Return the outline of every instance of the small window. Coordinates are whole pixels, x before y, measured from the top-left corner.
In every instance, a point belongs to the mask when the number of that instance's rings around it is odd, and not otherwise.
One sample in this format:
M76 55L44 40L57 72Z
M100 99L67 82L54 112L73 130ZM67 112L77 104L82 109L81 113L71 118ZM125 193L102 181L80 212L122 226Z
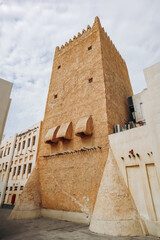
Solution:
M18 146L18 151L20 151L21 141Z
M23 174L25 174L26 170L26 164L24 164L23 170Z
M20 175L21 167L22 166L18 166L18 170L17 175Z
M54 96L54 99L57 99L58 95L56 93Z
M12 191L12 187L10 187L10 191Z
M7 149L6 147L4 154L5 157L6 155Z
M8 189L8 187L6 187L6 192Z
M18 187L19 186L15 186L14 190L17 191Z
M28 174L31 173L32 165L32 163L30 163L28 169Z
M21 163L23 159L21 159L23 158L19 159L19 163Z
M94 82L93 81L93 78L91 78L87 81L90 83Z
M20 190L23 190L23 186L20 186Z
M8 156L10 152L10 146L8 149Z
M2 158L3 152L1 149L0 154L0 158Z
M12 168L10 168L10 173L12 170Z
M92 46L89 46L88 49L88 51L92 49Z
M8 163L6 163L5 168L6 171L8 167Z
M59 65L58 68L59 70L61 67L61 65Z
M30 141L31 139L29 137L28 142L28 148L30 145Z
M15 176L16 171L16 167L14 167L13 176Z
M35 145L36 136L33 136L33 140L32 145Z
M25 147L25 141L23 141L23 144L22 149L26 148Z

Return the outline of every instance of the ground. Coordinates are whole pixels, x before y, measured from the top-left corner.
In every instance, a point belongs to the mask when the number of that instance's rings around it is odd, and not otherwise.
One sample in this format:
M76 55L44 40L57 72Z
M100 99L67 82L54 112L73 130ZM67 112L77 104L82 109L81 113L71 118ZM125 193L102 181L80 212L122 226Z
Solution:
M53 239L58 240L95 240L158 240L159 238L154 237L150 236L140 237L117 237L107 236L99 234L95 234L89 231L88 226L84 224L80 224L66 221L62 221L54 219L47 218L43 218L23 220L8 220L8 217L11 211L12 210L6 209L0 209L0 240L49 240Z

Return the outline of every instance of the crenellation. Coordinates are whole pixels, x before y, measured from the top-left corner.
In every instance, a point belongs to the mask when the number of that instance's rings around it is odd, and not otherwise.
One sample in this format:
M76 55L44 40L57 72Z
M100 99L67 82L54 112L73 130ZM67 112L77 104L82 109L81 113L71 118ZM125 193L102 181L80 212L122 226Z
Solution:
M83 36L92 30L94 30L94 29L97 25L99 29L100 27L100 29L104 34L107 40L109 40L111 44L111 48L113 47L115 49L122 60L123 62L124 60L121 56L119 52L117 51L115 46L112 41L111 41L109 36L107 34L104 29L104 26L102 29L100 21L98 17L95 17L95 20L92 27L89 25L87 26L87 30L83 29L81 34L79 31L77 35L78 36L74 35L73 40L71 38L68 43L67 41L65 44L65 46L63 45L60 47L62 48L56 47L56 53L60 53L62 49L68 49L68 47L73 46L72 44L74 40L75 44L77 39L78 40Z

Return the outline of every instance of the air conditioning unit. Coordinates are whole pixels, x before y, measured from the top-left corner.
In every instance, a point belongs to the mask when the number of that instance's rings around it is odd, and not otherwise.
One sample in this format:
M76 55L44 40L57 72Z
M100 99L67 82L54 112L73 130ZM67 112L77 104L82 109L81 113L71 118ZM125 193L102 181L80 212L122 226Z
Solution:
M117 123L114 127L114 132L116 133L121 132L121 128L122 129L120 125L118 124Z

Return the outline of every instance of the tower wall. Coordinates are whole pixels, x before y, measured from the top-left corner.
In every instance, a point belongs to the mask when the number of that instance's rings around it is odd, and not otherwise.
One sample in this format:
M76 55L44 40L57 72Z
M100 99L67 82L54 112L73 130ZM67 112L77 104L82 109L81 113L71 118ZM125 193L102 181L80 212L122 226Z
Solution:
M88 28L87 32L83 32L83 34L69 43L69 45L61 48L61 50L56 49L54 60L52 73L47 102L40 143L39 158L39 162L42 202L42 207L51 209L78 212L92 213L105 162L107 157L108 145L108 132L106 118L106 110L105 87L104 82L101 49L99 26L96 22L92 28ZM61 125L67 122L72 122L73 129L71 140L60 141L56 144L48 144L44 143L45 136L48 130L55 126ZM86 137L81 137L75 136L75 128L78 121L83 117L92 115L93 123L93 132L92 136ZM91 150L86 151L81 151L77 153L71 153L66 155L45 157L45 156L67 152L73 152L76 150L80 150L85 147ZM97 150L92 150L94 146ZM92 46L91 50L87 49ZM53 97L57 95L56 99ZM98 146L103 148L97 148Z
M83 30L82 34L78 33L78 37L75 37L59 49L58 47L56 48L51 77L44 119L41 130L38 152L38 165L40 185L40 189L42 214L46 211L52 210L62 212L66 212L85 213L87 219L92 214L105 165L107 159L109 146L108 135L113 132L113 125L119 123L123 122L128 119L128 114L126 102L129 95L133 95L125 63L110 40L106 40L106 36L97 17L91 29L88 25L87 31ZM86 118L93 120L93 129L92 134L88 135L90 128L86 124L86 134L76 135L77 127L77 122L80 130L86 123ZM46 143L46 135L48 140L54 128L54 137L57 143L50 142ZM67 137L69 136L70 140L64 139L63 134L66 130L66 123L70 123Z
M128 73L127 67L125 62L117 50L107 34L104 30L104 28L100 28L100 36L102 53L103 65L103 69L105 88L106 104L107 114L107 118L108 132L109 134L113 133L113 128L115 124L119 124L123 126L124 124L125 123L129 121L129 117L128 98L129 97L133 95L133 93Z

